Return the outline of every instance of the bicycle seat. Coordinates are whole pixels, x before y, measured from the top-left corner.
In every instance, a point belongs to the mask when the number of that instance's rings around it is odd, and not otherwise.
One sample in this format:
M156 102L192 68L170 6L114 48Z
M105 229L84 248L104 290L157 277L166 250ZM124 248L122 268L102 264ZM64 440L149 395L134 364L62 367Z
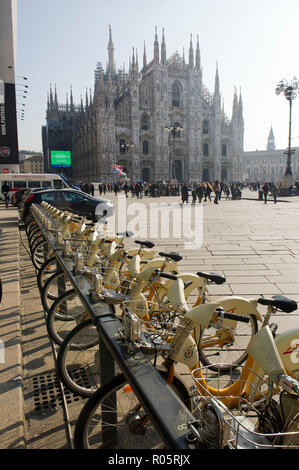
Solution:
M290 313L296 310L297 308L297 303L294 301L285 297L286 296L275 296L271 299L261 298L258 299L258 303L262 305L273 306L282 311L286 313Z
M139 244L148 248L152 248L156 245L153 242L149 241L145 241L135 240L135 243L138 244Z
M171 252L172 253L160 252L159 254L160 256L168 258L172 260L173 261L177 262L182 260L182 256L177 253Z
M226 278L223 276L216 273L211 273L197 272L197 275L206 279L207 279L216 284L223 284L225 281L226 283Z

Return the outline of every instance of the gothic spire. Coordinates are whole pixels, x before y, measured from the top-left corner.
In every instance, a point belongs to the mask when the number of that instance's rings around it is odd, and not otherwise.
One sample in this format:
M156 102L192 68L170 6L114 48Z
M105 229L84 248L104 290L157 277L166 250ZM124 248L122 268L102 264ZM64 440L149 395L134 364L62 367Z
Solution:
M190 34L190 38L189 55L189 69L193 70L194 68L194 55L192 41L192 34Z
M155 27L155 33L154 50L154 62L155 64L159 64L159 47L157 31L157 27Z
M88 98L88 88L86 87L85 102L85 108L87 109L89 105Z
M275 140L273 131L272 127L272 123L271 126L270 132L268 137L267 146L267 150L270 151L276 150L275 149Z
M68 98L68 93L66 93L66 111L70 110L69 109Z
M215 97L216 95L219 96L220 94L220 86L219 79L218 66L218 62L216 62L216 67L215 84Z
M243 120L243 105L241 91L241 87L240 90L239 101L238 112L238 116L239 120Z
M200 56L199 41L199 37L197 34L197 42L196 53L195 66L196 70L200 70Z
M144 46L143 61L143 68L145 68L147 64L146 52L145 41L144 42Z
M238 113L238 104L237 89L235 85L234 89L234 93L233 108L233 113L232 117L235 118L237 117Z
M57 96L56 83L55 85L55 91L54 102L56 109L58 106L58 101Z
M166 44L164 34L164 27L163 30L162 36L161 51L161 61L162 65L166 65Z
M71 111L73 110L74 106L73 101L72 86L70 88L70 107Z
M114 47L112 39L112 34L111 25L109 25L109 35L108 52L108 61L107 72L110 73L115 73L114 51Z

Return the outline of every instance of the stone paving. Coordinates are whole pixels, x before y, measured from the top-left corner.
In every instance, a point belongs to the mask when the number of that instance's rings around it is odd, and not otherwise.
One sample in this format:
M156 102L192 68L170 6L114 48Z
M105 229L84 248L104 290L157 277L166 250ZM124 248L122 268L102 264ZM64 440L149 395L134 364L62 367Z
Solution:
M153 240L156 244L156 251L166 250L178 252L184 257L179 266L182 272L212 271L224 274L227 282L220 286L210 286L209 291L210 296L238 295L250 298L283 294L299 302L299 198L286 198L275 205L271 200L266 204L257 200L257 193L243 191L244 200L234 201L221 200L219 206L209 202L203 204L202 215L203 241L201 247L186 249L185 240L178 237L167 239L158 225L158 238ZM26 235L22 231L18 241L17 210L11 207L7 210L0 204L0 244L0 274L4 288L4 295L0 310L0 336L5 342L8 338L6 364L0 364L1 377L0 384L0 413L1 417L0 448L62 448L69 447L64 426L64 416L61 408L54 408L49 412L37 413L34 398L34 382L41 390L41 381L51 381L51 388L55 387L55 365L45 326L43 313L36 284L35 273L26 249ZM124 204L127 203L127 224L134 233L140 231L144 222L150 219L150 210L155 210L160 204L171 205L174 226L186 234L186 224L182 217L182 209L179 199L174 197L135 199L115 198L114 194L106 194L114 203L117 211L121 207L120 218L124 218ZM279 315L276 320L281 329L299 326L298 311L289 315ZM72 428L84 401L71 399L69 404L70 422ZM24 406L20 396L22 382L23 388ZM152 228L148 227L146 233L140 233L145 238ZM135 246L132 238L127 245ZM24 417L25 412L25 428L22 421Z

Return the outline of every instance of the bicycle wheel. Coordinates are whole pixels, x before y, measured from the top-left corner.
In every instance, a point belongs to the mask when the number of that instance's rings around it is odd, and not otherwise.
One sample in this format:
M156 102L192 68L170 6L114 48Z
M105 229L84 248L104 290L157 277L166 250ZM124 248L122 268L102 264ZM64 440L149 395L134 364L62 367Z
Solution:
M33 228L37 227L37 224L33 217L30 214L25 221L25 229L27 237L28 235Z
M67 276L64 272L59 272L53 274L45 283L42 289L41 294L41 301L45 312L49 313L51 307L56 300L64 293L73 289L73 287Z
M43 288L46 282L49 278L51 276L55 273L57 272L57 260L55 256L45 261L45 262L41 267L38 272L37 277L37 281L40 292Z
M40 229L36 222L35 223L29 224L27 232L27 236L29 239L31 235L37 231L41 230Z
M32 233L28 239L28 242L31 253L32 252L35 245L35 244L41 240L45 240L44 236L43 235L40 231L41 230L36 230L36 231Z
M57 374L61 382L71 391L81 396L86 397L92 396L95 391L99 389L100 385L99 363L100 359L99 334L91 319L88 319L76 326L65 338L60 347L58 352L56 366Z
M258 330L258 326L256 318L254 315L250 315L250 319L249 323L235 322L236 323L233 333L230 328L225 329L225 321L223 327L216 329L212 327L202 331L198 347L199 354L199 358L203 365L214 371L226 371L231 370L232 366L238 367L246 361L247 357L246 348L251 338Z
M34 246L32 250L32 260L33 264L36 269L40 269L44 262L48 259L53 256L53 252L52 249L49 249L49 245L47 241L43 239L37 242Z
M47 317L47 327L48 333L54 342L60 345L68 334L88 313L80 298L74 289L72 289L62 295L55 301L51 307Z
M142 427L142 419L148 417L146 413L132 389L123 375L119 374L107 384L100 388L85 404L81 411L76 424L74 436L75 449L103 449L107 448L112 449L150 449L161 448L163 442L158 432L152 423L148 420L146 425ZM186 391L185 387L180 380L175 377L171 386L180 399L184 400Z

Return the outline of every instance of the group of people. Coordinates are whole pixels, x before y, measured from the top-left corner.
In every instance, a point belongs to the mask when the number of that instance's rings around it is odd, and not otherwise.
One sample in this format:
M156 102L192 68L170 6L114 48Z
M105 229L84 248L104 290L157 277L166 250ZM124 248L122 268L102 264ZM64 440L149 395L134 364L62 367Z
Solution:
M269 182L264 182L263 184L259 182L251 182L248 187L252 191L261 191L261 199L263 199L266 204L268 200L268 196L271 195L273 196L274 203L277 203L277 198L279 194L280 187L277 183Z
M218 205L222 196L229 200L241 199L243 183L235 183L229 184L216 180L215 183L206 182L192 183L187 182L179 184L172 184L165 182L155 182L149 183L143 182L139 182L132 184L128 182L102 183L98 185L99 195L106 194L106 192L114 192L116 197L120 191L124 191L127 198L130 196L139 199L143 197L180 196L183 203L188 203L190 196L194 205L198 199L199 204L203 201L212 201L212 197L214 192L214 203ZM79 184L81 190L89 194L94 195L95 188L92 183L83 184Z
M231 183L233 184L224 183L218 180L216 180L214 184L207 182L194 183L191 185L185 182L181 188L181 193L182 203L188 203L190 192L192 197L192 203L195 204L198 198L198 203L201 203L203 199L205 202L212 201L212 193L214 193L214 203L218 205L223 195L228 200L233 199L231 200L241 199L242 195L242 189L243 185L240 183Z

